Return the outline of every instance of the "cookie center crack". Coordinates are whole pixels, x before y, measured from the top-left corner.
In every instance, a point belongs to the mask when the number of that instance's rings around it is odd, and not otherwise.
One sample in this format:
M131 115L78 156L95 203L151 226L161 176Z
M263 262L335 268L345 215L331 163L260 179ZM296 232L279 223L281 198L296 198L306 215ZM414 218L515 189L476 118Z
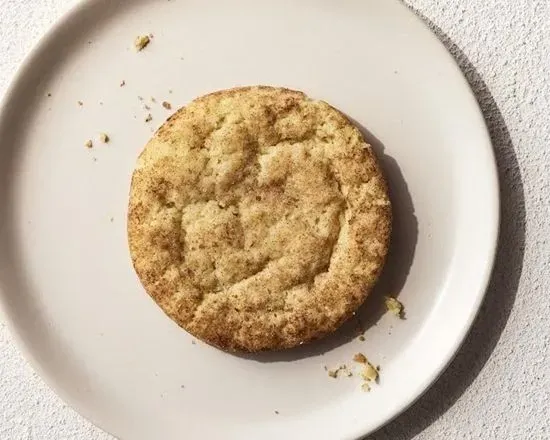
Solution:
M334 247L340 232L340 217L345 207L338 183L322 160L315 161L305 154L305 148L295 144L282 143L271 148L269 154L257 155L257 161L247 159L247 165L223 195L221 199L199 200L181 207L182 263L192 272L193 282L210 294L230 291L252 278L268 272L273 293L280 292L299 284L312 281L316 275L327 270Z

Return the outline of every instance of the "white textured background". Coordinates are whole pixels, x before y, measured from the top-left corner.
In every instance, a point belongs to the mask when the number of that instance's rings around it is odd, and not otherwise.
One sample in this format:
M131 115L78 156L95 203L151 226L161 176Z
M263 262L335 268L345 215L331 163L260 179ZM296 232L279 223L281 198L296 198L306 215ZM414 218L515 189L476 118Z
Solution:
M550 0L408 0L409 6L431 26L455 57L466 75L481 105L493 139L500 175L503 219L497 263L484 306L469 337L454 362L434 387L405 414L373 436L371 440L450 439L515 440L550 439L550 82ZM81 418L50 391L24 361L13 344L7 329L0 322L0 440L105 440L111 438ZM0 94L4 92L19 62L35 41L75 0L0 0Z

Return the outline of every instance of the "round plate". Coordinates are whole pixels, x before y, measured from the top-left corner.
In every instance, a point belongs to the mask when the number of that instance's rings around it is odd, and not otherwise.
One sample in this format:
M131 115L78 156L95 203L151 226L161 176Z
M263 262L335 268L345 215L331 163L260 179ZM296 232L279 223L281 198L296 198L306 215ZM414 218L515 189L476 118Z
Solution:
M356 439L376 429L410 405L441 373L461 343L480 306L494 257L498 220L497 180L491 146L480 111L458 68L435 37L400 2L387 0L318 1L196 0L92 0L77 6L50 31L27 59L7 95L0 114L0 254L1 304L22 350L49 384L74 408L106 430L123 439L179 439L184 438L265 439L297 438ZM170 321L145 293L132 268L127 247L125 219L130 178L136 158L153 131L170 113L160 103L168 100L175 109L199 95L218 89L251 84L277 85L298 89L338 107L361 125L380 156L389 178L395 210L395 231L390 257L381 284L359 315L367 341L357 340L356 319L328 339L292 351L252 356L232 356L196 341ZM323 369L349 364L357 351L381 366L380 383L363 393L359 376L332 378ZM383 312L381 302L384 294L398 295L407 308L405 321ZM136 35L153 34L151 44L140 53L132 47ZM108 134L112 142L103 145L98 139L100 131ZM95 141L92 150L83 147L87 139Z

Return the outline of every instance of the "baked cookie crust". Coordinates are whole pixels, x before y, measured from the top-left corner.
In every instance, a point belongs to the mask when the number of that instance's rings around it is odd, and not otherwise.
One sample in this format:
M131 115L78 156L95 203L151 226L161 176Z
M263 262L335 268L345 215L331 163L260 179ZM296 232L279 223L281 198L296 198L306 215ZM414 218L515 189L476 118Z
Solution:
M385 180L371 147L365 142L359 130L341 113L323 101L312 100L300 92L281 88L259 86L225 90L198 98L171 116L148 143L139 157L132 179L128 219L129 248L135 269L146 291L172 320L201 340L225 350L252 352L288 348L319 338L335 330L356 311L366 298L379 277L388 249L391 227L391 206Z

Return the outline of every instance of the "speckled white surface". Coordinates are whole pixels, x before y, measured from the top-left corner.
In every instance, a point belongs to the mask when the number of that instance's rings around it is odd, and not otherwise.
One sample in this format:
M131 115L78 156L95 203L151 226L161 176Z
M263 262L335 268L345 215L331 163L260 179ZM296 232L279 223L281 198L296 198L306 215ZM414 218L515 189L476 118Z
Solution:
M408 4L436 31L462 67L482 107L490 129L496 152L500 174L503 222L496 267L484 306L471 333L456 359L434 387L407 412L370 439L375 440L445 439L550 439L550 298L547 293L550 279L550 1L543 0L409 0ZM113 438L91 425L68 407L48 389L20 356L5 326L0 323L0 440L60 439L96 440ZM35 41L74 0L0 0L0 93L4 92L19 62Z

